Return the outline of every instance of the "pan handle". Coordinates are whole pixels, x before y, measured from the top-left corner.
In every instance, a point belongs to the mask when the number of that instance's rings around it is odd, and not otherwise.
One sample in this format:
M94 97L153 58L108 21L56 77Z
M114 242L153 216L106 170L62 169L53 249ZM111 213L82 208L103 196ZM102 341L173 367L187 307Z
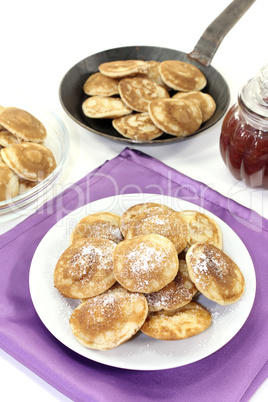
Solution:
M223 39L226 35L256 0L233 0L221 14L209 25L200 38L192 52L188 54L188 57L197 61L205 66L209 66L211 62L214 55Z

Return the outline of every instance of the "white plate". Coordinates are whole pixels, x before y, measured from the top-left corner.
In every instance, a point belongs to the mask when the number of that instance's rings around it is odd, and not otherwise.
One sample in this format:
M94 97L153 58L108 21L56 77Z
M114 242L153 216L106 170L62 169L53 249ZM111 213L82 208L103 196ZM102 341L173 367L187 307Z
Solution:
M244 244L236 234L228 225L211 213L191 203L172 197L150 194L126 194L102 199L86 205L72 212L56 224L44 237L37 248L32 261L29 280L31 297L35 308L40 318L49 331L61 342L72 350L85 357L101 363L116 367L137 370L158 370L182 366L197 361L210 355L229 342L244 324L251 310L254 300L256 288L256 281L254 267L249 254ZM141 202L157 202L165 204L176 210L183 210L190 209L205 213L213 217L220 225L223 236L223 250L238 264L245 278L246 286L243 296L237 303L227 306L221 306L200 295L197 300L212 313L212 325L204 332L188 339L177 341L163 341L154 339L140 333L130 340L116 348L108 351L98 351L85 348L74 337L69 325L69 318L74 308L78 305L79 301L62 297L58 291L54 288L53 279L54 268L60 255L68 246L71 231L81 218L91 213L102 211L108 211L121 215L128 207Z

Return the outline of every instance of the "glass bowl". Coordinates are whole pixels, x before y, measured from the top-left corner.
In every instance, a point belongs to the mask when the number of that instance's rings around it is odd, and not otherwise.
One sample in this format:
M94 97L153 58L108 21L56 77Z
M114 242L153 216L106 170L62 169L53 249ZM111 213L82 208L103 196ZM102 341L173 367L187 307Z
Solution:
M44 180L31 189L11 199L0 202L0 222L4 222L12 219L20 215L26 214L28 212L32 212L42 205L47 195L55 186L63 171L64 167L69 151L70 139L69 134L61 118L56 113L45 108L27 107L22 107L15 104L13 106L26 110L40 120L46 128L47 132L47 136L44 145L51 150L56 160L57 166L53 172Z

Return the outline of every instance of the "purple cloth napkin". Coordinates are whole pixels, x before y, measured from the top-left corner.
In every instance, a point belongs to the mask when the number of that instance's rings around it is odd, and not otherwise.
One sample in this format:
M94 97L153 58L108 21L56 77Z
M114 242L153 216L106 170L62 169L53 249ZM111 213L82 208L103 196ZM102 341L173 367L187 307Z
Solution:
M268 314L267 291L268 278L267 259L268 221L250 210L221 195L205 185L190 178L170 168L159 161L141 152L127 148L114 159L108 161L42 207L38 211L14 228L0 237L1 263L0 298L0 347L68 397L76 401L167 401L195 401L218 402L247 401L266 378L268 373L267 357L268 353ZM253 308L245 324L232 340L215 353L195 363L173 369L157 371L139 371L119 369L103 365L85 358L70 350L54 338L42 323L34 310L29 291L29 269L33 255L41 239L56 222L68 213L84 204L102 198L118 194L136 192L165 194L192 202L205 208L224 220L240 237L245 244L252 258L256 270L257 290Z

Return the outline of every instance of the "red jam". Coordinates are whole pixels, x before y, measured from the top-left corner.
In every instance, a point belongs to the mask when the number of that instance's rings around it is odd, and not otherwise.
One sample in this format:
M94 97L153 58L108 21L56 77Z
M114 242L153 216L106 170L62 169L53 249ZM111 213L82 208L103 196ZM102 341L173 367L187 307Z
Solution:
M225 163L234 177L239 180L244 180L247 185L251 187L259 187L268 188L268 118L257 113L246 105L243 100L243 96L239 96L237 104L233 105L224 118L220 139L220 149L221 155ZM250 91L250 101L252 101L251 97L252 93Z

